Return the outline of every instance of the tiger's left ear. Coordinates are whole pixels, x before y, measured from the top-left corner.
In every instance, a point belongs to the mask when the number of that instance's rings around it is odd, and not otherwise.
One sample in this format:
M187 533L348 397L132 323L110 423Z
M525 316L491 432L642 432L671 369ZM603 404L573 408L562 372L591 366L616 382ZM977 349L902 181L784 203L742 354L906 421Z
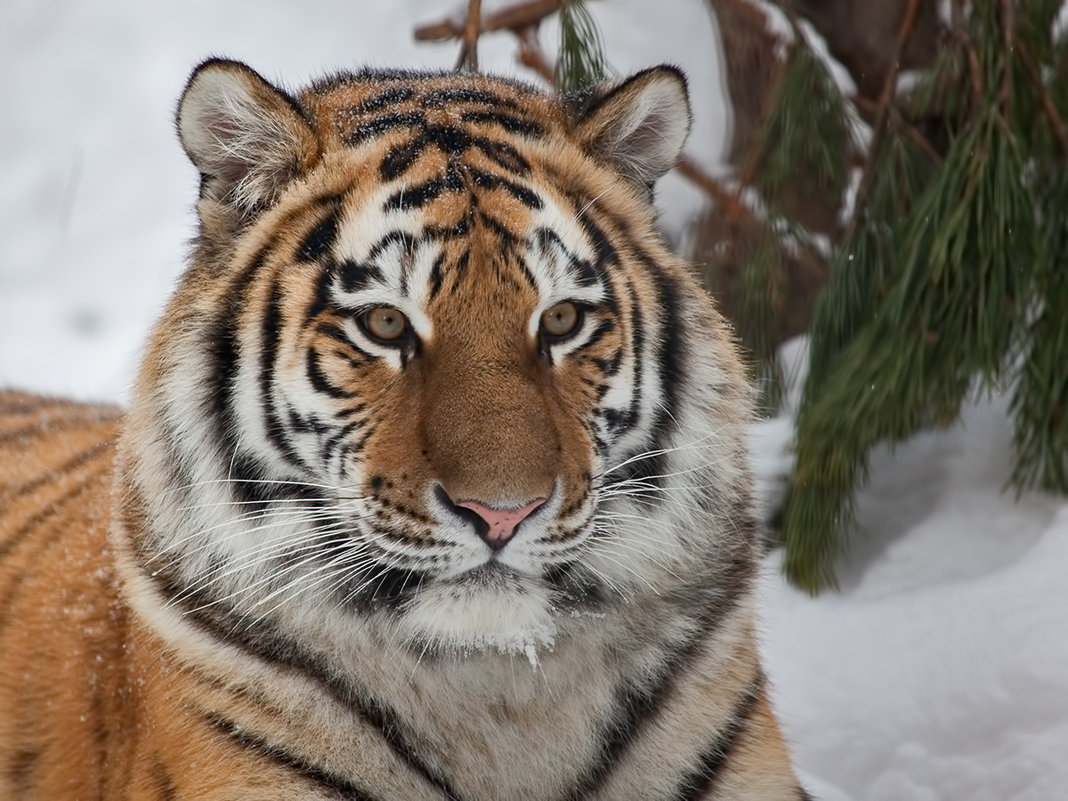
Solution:
M596 156L612 164L624 175L640 185L649 187L672 167L678 159L690 130L691 114L685 77L679 69L664 65L639 72L614 88L601 98L578 119L575 131L580 141Z

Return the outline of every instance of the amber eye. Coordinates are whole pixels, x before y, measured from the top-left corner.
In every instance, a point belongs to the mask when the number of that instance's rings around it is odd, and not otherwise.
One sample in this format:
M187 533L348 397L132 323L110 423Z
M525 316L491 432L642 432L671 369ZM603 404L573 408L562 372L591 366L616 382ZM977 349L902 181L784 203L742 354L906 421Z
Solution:
M562 302L551 307L542 314L541 325L543 332L551 338L563 338L573 333L578 327L582 317L580 308L574 302Z
M388 342L400 339L407 330L407 321L402 312L395 308L389 307L378 307L366 312L363 316L364 326L369 334L376 339Z

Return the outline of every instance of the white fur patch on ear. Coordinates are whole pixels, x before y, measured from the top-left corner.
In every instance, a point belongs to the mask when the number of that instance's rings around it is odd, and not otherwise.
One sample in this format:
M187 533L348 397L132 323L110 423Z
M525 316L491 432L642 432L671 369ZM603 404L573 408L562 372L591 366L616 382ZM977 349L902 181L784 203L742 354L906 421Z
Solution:
M579 121L577 130L580 138L597 155L611 162L627 177L642 185L649 186L675 165L690 130L691 116L685 77L676 68L661 66L638 73L608 93Z
M319 155L316 137L299 112L295 102L244 64L232 61L212 60L201 64L193 73L180 101L177 114L177 127L182 144L195 167L216 186L210 187L220 198L246 209L272 202L281 188Z

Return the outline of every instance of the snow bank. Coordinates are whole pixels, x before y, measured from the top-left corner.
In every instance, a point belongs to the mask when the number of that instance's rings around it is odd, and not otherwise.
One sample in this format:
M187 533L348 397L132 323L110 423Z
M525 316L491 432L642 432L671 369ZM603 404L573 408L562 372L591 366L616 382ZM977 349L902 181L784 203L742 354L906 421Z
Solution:
M944 432L924 432L897 447L874 452L871 483L859 494L857 509L861 530L840 569L842 592L812 599L784 585L776 553L766 563L764 651L781 718L812 791L821 799L1019 801L1063 799L1068 775L1068 503L1037 493L1025 493L1017 504L1006 488L1012 434L1002 396L968 404L960 424ZM789 469L789 420L786 416L757 425L753 442L758 472L765 478L763 496L775 498L774 470ZM804 354L795 343L787 359L801 378Z

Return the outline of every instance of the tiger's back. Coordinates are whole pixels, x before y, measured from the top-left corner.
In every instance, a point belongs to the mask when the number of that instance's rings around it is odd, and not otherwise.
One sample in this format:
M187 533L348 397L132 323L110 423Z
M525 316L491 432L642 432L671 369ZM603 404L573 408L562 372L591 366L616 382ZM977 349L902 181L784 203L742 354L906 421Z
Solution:
M208 61L193 74L178 110L179 134L201 176L200 229L186 273L150 340L129 412L4 393L0 407L0 798L323 799L434 801L665 799L803 799L773 715L755 639L755 581L761 549L744 440L751 394L730 333L688 267L671 254L657 232L650 187L677 158L690 124L684 78L672 68L652 69L618 85L562 101L515 82L478 76L377 72L342 74L290 96L238 62Z
M114 746L135 723L123 692L125 612L119 601L114 568L109 558L107 531L111 517L111 485L120 415L114 407L81 405L12 391L0 393L0 749L6 762L0 773L0 798L109 798L120 757Z

